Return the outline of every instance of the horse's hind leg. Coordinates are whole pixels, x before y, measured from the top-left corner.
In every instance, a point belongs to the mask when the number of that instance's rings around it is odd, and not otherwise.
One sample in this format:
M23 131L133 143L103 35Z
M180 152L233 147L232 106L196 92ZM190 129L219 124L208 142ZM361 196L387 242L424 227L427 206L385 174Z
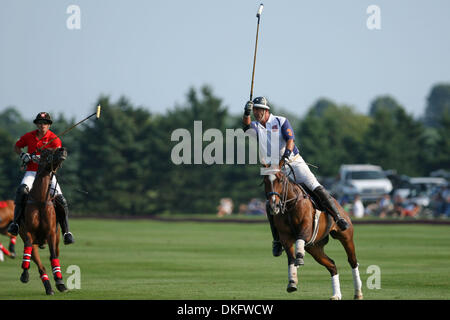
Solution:
M52 289L50 281L45 269L41 261L40 256L38 251L38 247L35 245L33 247L32 254L32 258L38 267L39 273L40 273L40 277L43 283L47 295L53 295L54 293L53 289Z
M338 233L333 236L338 239L342 244L346 252L348 259L348 261L352 269L352 274L354 289L354 299L359 300L363 299L362 288L362 284L358 267L359 265L356 258L356 254L355 247L353 239L353 232L349 233Z
M318 263L326 267L329 272L330 272L332 285L332 295L331 300L341 300L342 296L340 289L339 277L336 266L333 260L327 256L324 252L323 243L319 243L306 249L313 257Z

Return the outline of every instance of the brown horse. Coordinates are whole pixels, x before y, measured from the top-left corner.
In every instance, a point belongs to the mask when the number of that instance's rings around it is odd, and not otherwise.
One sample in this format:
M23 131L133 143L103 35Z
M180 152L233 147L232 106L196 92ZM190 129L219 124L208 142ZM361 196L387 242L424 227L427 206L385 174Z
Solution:
M30 258L35 262L38 267L41 279L48 295L54 295L48 276L39 256L38 247L47 243L50 253L50 257L52 269L57 289L61 292L67 291L62 278L62 274L58 257L59 255L59 234L55 210L51 197L53 192L50 189L50 184L53 176L62 163L67 157L67 152L65 148L59 148L54 150L50 149L43 150L40 157L39 165L33 185L30 191L28 201L24 211L24 219L20 229L20 235L24 243L24 253L22 267L23 271L20 280L24 283L29 282L29 275L28 270L30 266Z
M9 250L5 248L0 242L0 249L3 253L11 258L15 258L16 252L15 254L15 249L16 237L11 235L7 231L9 224L13 221L14 213L14 209L15 205L13 200L7 200L3 201L0 201L0 234L10 237Z
M264 179L265 189L268 205L268 213L273 215L274 223L278 231L282 245L287 255L289 280L287 291L292 292L297 290L297 268L304 264L305 249L317 262L325 267L330 272L332 284L332 300L340 300L342 296L340 289L339 277L335 263L324 253L324 246L328 243L329 235L340 241L346 252L352 271L354 287L354 299L362 299L362 284L360 278L353 239L353 226L348 215L336 201L341 214L349 224L349 228L344 231L340 230L329 215L316 209L311 198L302 187L292 182L281 169L267 169Z

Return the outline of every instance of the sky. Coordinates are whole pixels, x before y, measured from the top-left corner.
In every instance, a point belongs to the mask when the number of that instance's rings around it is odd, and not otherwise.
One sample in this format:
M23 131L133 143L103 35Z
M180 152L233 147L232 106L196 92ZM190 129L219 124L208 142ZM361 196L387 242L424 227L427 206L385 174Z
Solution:
M163 113L177 105L184 105L189 88L210 85L215 95L221 98L232 114L240 114L249 97L257 21L256 15L260 2L247 0L146 0L39 0L1 0L0 5L0 111L14 105L26 119L33 119L38 112L47 111L78 120L92 114L99 95L109 95L113 101L125 95L133 105L143 107L154 113ZM254 96L266 96L270 102L300 117L320 98L327 98L337 103L353 106L357 112L367 113L371 102L378 96L391 94L413 117L420 117L425 110L427 97L433 85L440 83L450 83L450 1L446 0L308 0L265 0L260 24L254 88ZM374 12L366 12L372 4L379 8L379 29L369 29L366 24ZM66 12L70 4L80 8L80 28L70 29L67 25L68 20L73 23L73 12Z

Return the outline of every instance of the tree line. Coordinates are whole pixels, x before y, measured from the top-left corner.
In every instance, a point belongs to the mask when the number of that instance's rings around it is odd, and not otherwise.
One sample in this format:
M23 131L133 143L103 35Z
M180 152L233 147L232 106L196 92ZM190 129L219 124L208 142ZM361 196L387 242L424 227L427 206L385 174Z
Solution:
M234 115L229 113L221 98L215 96L211 87L205 86L198 89L189 89L184 104L176 106L163 114L153 113L142 107L133 106L124 96L113 102L106 96L101 96L96 103L102 105L102 117L98 120L84 122L62 138L63 145L68 148L69 156L58 173L59 182L73 212L82 215L142 215L162 213L213 213L222 197L232 197L235 207L253 198L264 198L258 165L208 165L204 164L176 165L171 160L171 150L177 142L171 141L171 134L175 129L184 128L192 133L194 121L201 120L204 131L210 128L218 129L225 135L226 128L241 128L242 114ZM359 113L351 106L338 104L328 99L320 99L301 117L271 104L272 113L287 116L295 131L297 146L306 161L320 168L311 170L320 178L336 176L340 165L346 163L372 163L411 176L426 176L433 170L450 168L450 84L437 84L430 90L424 115L417 120L391 96L379 96L374 99L367 114ZM19 159L13 151L13 145L20 136L35 128L30 119L26 118L13 107L9 107L0 113L0 199L12 199L23 175L19 168ZM76 123L76 119L68 119L61 114L52 115L54 119L51 130L57 134ZM204 147L210 142L203 142Z

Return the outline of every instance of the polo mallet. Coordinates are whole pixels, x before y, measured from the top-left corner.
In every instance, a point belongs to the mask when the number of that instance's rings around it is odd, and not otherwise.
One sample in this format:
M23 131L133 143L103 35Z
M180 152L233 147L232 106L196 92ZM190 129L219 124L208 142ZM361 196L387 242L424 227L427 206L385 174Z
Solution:
M250 97L250 101L252 101L253 95L254 79L255 71L256 59L258 40L259 30L260 20L263 8L264 7L262 3L261 3L256 15L257 19L257 25L256 38L254 54L253 67L251 84Z
M90 118L95 115L97 120L98 119L100 118L101 110L101 106L99 105L98 104L96 112L90 115L64 131L51 140L47 142L47 143L37 150L34 152L39 152L43 150L46 146L55 140L55 139L60 137L64 135L70 131L77 126Z

